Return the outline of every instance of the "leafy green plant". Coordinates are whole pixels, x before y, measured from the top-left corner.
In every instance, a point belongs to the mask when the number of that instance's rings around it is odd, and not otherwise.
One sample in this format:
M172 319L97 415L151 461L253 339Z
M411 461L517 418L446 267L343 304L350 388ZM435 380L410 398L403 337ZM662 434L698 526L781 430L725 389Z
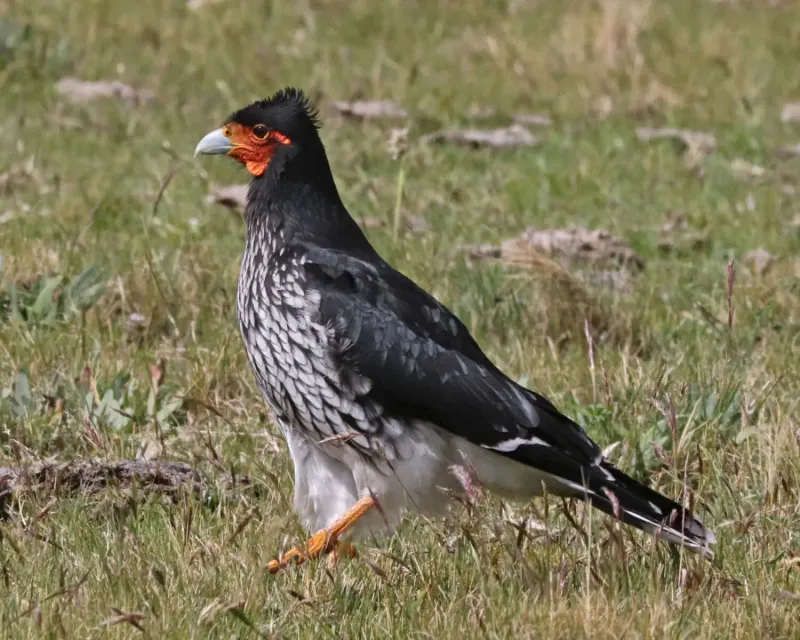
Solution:
M49 324L60 321L68 321L92 307L104 294L106 284L104 272L97 266L91 265L69 280L62 274L51 276L39 276L29 283L19 285L10 283L0 288L0 320L31 325L42 324Z
M18 418L23 418L37 410L37 404L31 393L29 374L26 369L20 369L13 381L9 386L0 390L0 406L7 405L14 416Z
M162 429L168 429L185 421L186 417L183 397L172 385L144 383L126 372L117 374L108 385L103 385L93 379L91 372L87 369L80 381L58 385L44 394L41 401L33 394L31 377L27 368L21 368L8 385L0 389L0 413L21 420L42 414L57 401L65 412L85 417L98 426L116 431L129 431L136 427L154 422Z

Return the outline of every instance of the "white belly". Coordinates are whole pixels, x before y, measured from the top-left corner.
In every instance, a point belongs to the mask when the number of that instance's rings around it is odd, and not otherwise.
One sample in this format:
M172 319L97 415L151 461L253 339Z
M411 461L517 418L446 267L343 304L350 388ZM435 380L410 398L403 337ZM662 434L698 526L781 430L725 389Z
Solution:
M392 531L407 513L418 513L428 516L442 515L454 502L443 489L463 493L463 487L451 468L454 464L475 472L477 484L508 499L522 500L541 494L545 487L559 492L551 476L470 443L430 425L418 425L404 443L405 455L388 463L371 464L354 450L340 442L317 444L291 427L283 429L295 466L294 508L308 529L314 531L330 526L362 497L373 495L379 502L382 513L376 510L366 515L350 533L348 537L355 538Z

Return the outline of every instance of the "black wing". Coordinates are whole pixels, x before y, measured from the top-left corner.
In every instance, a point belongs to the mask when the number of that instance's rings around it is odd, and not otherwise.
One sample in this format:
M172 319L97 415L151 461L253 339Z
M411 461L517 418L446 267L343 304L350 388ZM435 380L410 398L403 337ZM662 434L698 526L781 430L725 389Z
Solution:
M314 248L304 258L309 287L320 293L320 320L332 326L342 347L338 355L340 366L353 368L373 382L368 395L396 417L429 421L456 435L519 461L563 477L566 466L580 483L582 466L598 464L602 453L577 424L562 414L545 398L516 384L492 364L463 325L449 310L407 278L376 257L367 261L333 250Z
M306 270L310 286L320 292L320 319L332 327L340 346L337 356L342 369L352 368L372 382L368 395L394 416L427 421L483 447L546 472L565 482L569 494L587 499L593 506L635 527L687 548L709 554L708 545L715 541L714 534L682 506L625 475L603 459L601 452L576 423L557 411L547 399L514 383L491 363L459 320L435 299L373 254L366 260L330 250L312 249L307 256Z

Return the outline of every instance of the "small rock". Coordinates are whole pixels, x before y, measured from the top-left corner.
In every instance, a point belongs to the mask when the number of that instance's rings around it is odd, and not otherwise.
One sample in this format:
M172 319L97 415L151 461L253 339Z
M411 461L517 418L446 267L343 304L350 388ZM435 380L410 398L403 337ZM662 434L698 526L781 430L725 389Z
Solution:
M684 161L688 168L696 168L707 155L714 151L716 144L716 138L711 134L670 127L661 128L639 127L636 132L638 139L642 141L647 141L663 139L671 139L679 141L684 147Z
M139 447L136 457L139 460L153 460L158 458L161 456L162 446L158 440L148 435L143 435Z
M424 143L434 142L439 143L446 142L469 146L474 148L487 147L499 148L506 147L532 146L538 143L538 138L522 125L514 123L508 127L488 130L468 129L453 129L440 131L427 134L421 137L420 141Z
M561 262L570 263L574 262L591 264L592 266L607 265L640 271L645 265L645 260L633 251L626 242L601 229L589 229L573 226L563 229L544 229L528 228L520 235L503 241L499 246L485 245L461 247L473 257L478 258L498 257L507 263L524 263L528 261L537 261L540 255L550 256Z
M149 324L147 319L144 315L137 312L133 312L127 317L125 325L126 330L130 333L136 333L145 330Z
M497 115L497 109L492 106L487 106L473 105L466 111L466 117L470 119L487 119L492 118Z
M384 226L384 221L377 217L369 216L358 219L359 225L364 228L378 228Z
M598 120L605 120L613 113L613 101L611 97L607 95L603 95L594 100L591 105L591 112Z
M740 158L736 158L731 163L731 170L738 179L745 180L762 177L766 174L766 169L757 165L748 162Z
M752 268L755 275L760 276L764 274L772 264L774 261L774 257L769 252L762 248L758 248L749 252L744 256L743 261Z
M207 198L208 202L219 204L242 213L245 209L249 185L245 184L231 185L217 186L213 188Z
M430 229L430 225L426 219L420 215L406 213L405 218L405 222L410 232L415 233L427 233Z
M789 103L785 105L781 113L780 119L784 123L796 122L800 121L800 102L795 102L793 103Z
M378 100L374 101L360 100L354 101L333 101L332 106L339 114L350 117L365 119L404 119L408 118L408 112L403 108L388 100Z
M218 4L223 0L187 0L187 8L193 11L198 10L206 6Z
M527 126L533 126L548 127L552 125L552 120L547 116L541 114L531 113L518 113L513 116L514 122Z
M800 156L800 143L790 145L785 145L778 148L775 152L776 156L783 159L786 159Z
M87 103L100 98L115 98L129 104L140 104L150 102L155 98L155 94L151 91L143 89L137 89L119 81L85 81L72 77L64 77L56 85L56 92L74 103Z

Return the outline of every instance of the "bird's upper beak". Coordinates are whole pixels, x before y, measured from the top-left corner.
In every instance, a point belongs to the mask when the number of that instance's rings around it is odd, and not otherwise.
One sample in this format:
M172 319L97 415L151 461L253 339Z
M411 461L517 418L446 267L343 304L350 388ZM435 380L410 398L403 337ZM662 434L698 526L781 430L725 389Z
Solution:
M208 155L213 154L227 154L238 146L233 142L223 133L223 129L220 128L210 132L200 140L196 147L194 155L196 156L202 154Z

